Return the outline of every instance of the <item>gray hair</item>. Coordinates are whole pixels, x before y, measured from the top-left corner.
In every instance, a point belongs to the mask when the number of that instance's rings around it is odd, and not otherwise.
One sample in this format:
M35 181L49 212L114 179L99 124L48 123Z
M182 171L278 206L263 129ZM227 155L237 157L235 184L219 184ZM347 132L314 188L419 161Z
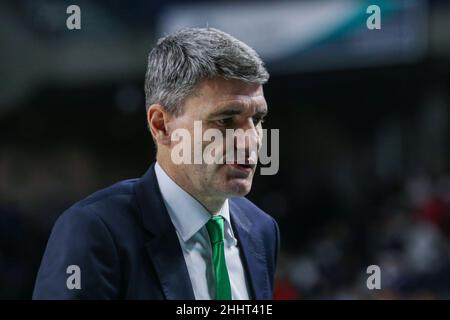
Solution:
M158 103L165 107L167 111L177 115L181 114L183 101L192 94L196 86L201 80L220 76L226 79L236 79L248 83L265 84L270 77L263 62L255 51L244 43L224 32L213 28L185 28L159 39L156 46L149 52L148 63L145 81L146 110L154 103Z

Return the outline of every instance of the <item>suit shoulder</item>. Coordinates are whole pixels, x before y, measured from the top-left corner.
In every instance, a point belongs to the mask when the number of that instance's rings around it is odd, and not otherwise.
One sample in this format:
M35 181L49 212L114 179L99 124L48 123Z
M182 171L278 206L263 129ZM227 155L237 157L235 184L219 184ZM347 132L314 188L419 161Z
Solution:
M72 207L78 207L82 208L83 207L92 205L98 202L107 201L111 200L111 198L118 197L130 197L133 193L133 187L135 183L138 179L129 179L127 180L120 181L112 185L105 188L99 190L89 195L85 198L75 203Z
M109 220L109 217L123 211L128 211L133 204L134 191L133 189L134 183L139 179L128 179L116 183L103 189L101 189L89 195L83 199L75 203L61 214L58 220L86 219L91 220L93 219L93 215L98 216L101 220L105 221Z

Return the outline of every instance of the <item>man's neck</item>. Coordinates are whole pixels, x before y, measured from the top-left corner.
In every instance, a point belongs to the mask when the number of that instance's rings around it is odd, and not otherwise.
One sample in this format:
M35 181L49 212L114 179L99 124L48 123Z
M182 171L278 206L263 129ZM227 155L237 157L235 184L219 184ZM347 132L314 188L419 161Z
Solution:
M224 204L227 198L208 196L195 191L187 182L183 182L189 180L182 177L178 176L176 171L162 161L158 160L157 156L157 161L160 166L169 177L181 188L188 193L205 207L210 214L214 215L218 213Z

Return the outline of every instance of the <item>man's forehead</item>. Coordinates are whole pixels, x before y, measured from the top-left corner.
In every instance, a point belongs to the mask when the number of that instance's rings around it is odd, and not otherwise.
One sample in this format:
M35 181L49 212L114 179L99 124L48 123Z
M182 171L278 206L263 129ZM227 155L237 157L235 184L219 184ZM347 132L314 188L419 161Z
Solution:
M198 91L204 97L213 100L215 106L225 106L229 104L250 105L254 104L266 106L266 103L264 98L263 87L259 84L250 84L239 80L218 78L214 79L210 79L203 82Z
M258 84L247 83L240 80L219 78L215 78L203 80L198 86L197 93L203 96L210 96L227 99L234 97L245 96L258 96L263 95L263 90L262 85Z

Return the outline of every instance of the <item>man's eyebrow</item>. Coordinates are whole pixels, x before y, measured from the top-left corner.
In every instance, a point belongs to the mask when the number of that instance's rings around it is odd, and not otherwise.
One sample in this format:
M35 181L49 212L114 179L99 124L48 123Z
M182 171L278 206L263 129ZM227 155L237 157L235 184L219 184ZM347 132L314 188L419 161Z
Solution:
M221 110L212 113L209 117L212 118L223 116L230 116L237 115L243 113L243 108L235 106L228 106L230 107L226 107ZM261 116L265 116L268 112L267 106L263 105L265 106L258 107L256 111L255 110L255 115Z
M232 108L229 108L217 111L211 114L210 115L211 118L213 118L221 116L231 116L243 113L241 108L236 108L230 107Z

